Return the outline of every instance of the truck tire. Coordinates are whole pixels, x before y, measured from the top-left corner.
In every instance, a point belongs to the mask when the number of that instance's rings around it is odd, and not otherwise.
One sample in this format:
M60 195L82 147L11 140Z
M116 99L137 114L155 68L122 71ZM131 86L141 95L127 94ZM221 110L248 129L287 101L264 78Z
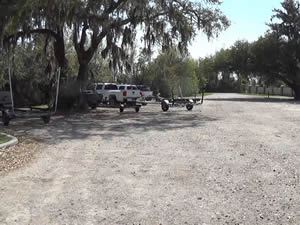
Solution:
M110 95L109 98L109 105L116 105L117 101L116 100L116 96L112 95Z
M99 100L98 98L98 102L101 102L99 103L103 102L103 95L102 94L98 94Z
M135 112L138 113L140 109L141 108L137 106L135 109Z
M122 113L123 112L125 107L123 107L125 106L121 104L119 108L120 109L120 113Z

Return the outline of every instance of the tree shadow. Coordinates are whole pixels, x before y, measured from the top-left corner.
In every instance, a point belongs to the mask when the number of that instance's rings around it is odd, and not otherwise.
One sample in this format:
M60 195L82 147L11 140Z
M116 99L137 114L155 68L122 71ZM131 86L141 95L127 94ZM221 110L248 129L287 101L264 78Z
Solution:
M50 123L46 125L39 119L27 119L13 120L10 125L3 130L6 132L18 136L28 135L36 138L41 142L48 144L55 144L65 140L83 140L92 137L100 137L103 139L111 139L117 137L125 137L154 131L163 132L171 130L193 128L203 126L209 122L217 120L216 118L205 116L201 114L200 110L188 111L184 109L173 109L167 112L162 112L159 108L155 112L150 106L138 113L132 112L129 109L123 113L120 113L116 110L102 110L86 114L77 114L69 116L55 116Z

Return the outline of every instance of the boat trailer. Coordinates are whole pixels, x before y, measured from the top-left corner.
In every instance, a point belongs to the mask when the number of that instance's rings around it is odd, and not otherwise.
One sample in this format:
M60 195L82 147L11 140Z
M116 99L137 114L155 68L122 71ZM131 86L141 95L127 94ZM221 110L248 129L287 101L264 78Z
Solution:
M140 102L143 104L159 104L161 105L161 109L165 112L169 110L169 108L174 107L186 107L187 110L190 111L197 105L201 105L203 104L204 94L205 89L202 89L202 94L200 98L194 97L196 98L184 98L186 97L168 99L160 97L161 96L156 96L156 101L158 102Z

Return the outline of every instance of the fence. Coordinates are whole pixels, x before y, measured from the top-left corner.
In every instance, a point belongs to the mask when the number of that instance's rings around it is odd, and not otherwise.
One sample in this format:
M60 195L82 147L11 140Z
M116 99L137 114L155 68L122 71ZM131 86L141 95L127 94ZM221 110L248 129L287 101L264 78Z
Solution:
M280 96L284 96L293 97L294 95L294 93L292 89L288 87L269 87L253 86L249 86L248 89L248 93L255 94L276 95Z

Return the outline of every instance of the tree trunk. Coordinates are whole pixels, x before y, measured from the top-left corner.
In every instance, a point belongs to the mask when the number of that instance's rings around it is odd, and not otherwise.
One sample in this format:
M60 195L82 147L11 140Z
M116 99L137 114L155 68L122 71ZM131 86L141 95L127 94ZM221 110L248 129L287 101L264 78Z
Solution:
M61 69L61 78L66 78L66 71L67 63L65 49L64 37L64 33L62 28L58 28L57 30L57 34L56 39L54 45L54 51L55 57Z
M88 78L88 63L85 61L81 62L79 62L79 69L77 79L77 84L78 102L78 109L82 111L86 111L88 109L88 105L86 99L86 98L83 92L85 89L87 84Z
M79 101L78 103L79 109L87 109L87 104L86 99L82 92L85 88L87 84L88 80L88 65L97 50L99 44L103 37L98 38L97 35L92 35L91 44L89 48L87 50L85 47L86 42L87 38L87 33L86 33L89 28L86 21L80 31L78 23L75 27L73 35L73 40L74 46L76 51L79 64L79 69L77 78L77 82L79 94ZM79 31L81 34L80 40L78 39L79 37Z
M295 100L300 100L300 85L297 85L292 88L294 90L295 96L294 95Z
M86 85L88 78L88 62L84 61L83 62L79 62L79 69L78 73L77 80L80 85L80 88L84 88L85 84Z

